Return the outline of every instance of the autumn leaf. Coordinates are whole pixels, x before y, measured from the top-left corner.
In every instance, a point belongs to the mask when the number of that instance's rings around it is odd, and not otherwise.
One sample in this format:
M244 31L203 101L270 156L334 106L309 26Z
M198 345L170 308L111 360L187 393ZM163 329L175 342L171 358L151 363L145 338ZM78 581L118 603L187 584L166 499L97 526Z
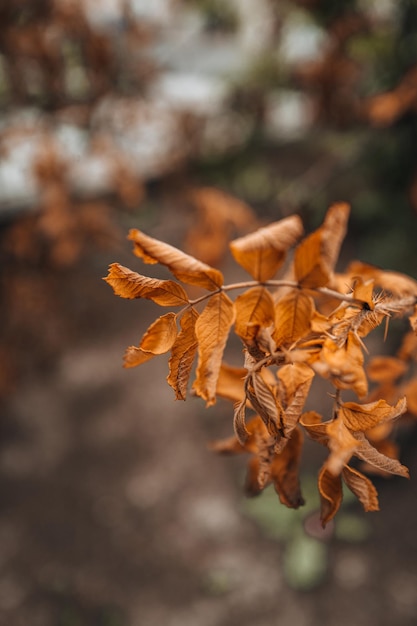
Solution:
M272 278L284 262L289 249L293 247L303 232L302 222L298 216L294 215L273 223L250 234L232 241L230 247L232 254L236 261L256 280L263 282Z
M159 263L165 266L182 282L202 287L214 292L223 285L224 279L222 273L218 270L213 268L172 246L146 235L138 229L131 229L127 238L134 242L134 254L140 258L146 263L154 264Z
M195 331L198 343L198 363L196 379L193 385L196 394L206 400L207 406L214 404L218 379L224 350L235 315L233 303L226 294L221 292L210 297L209 301L196 322Z
M260 286L249 289L237 297L235 301L236 318L235 323L235 333L245 341L250 342L254 339L260 328L273 325L275 316L274 303L271 295L266 288Z
M397 459L389 457L381 453L374 446L373 447L362 432L356 432L354 437L358 440L359 444L355 452L355 456L356 456L368 464L375 467L379 470L407 478L409 477L409 472L408 468L400 463Z
M160 280L143 276L117 263L114 263L109 266L109 275L104 279L113 289L115 294L121 297L129 299L144 298L151 300L162 306L180 306L188 303L188 298L187 294L181 285L169 280Z
M417 296L417 281L401 273L392 271L382 270L380 268L358 261L352 261L345 272L353 276L361 276L362 280L366 280L373 279L376 285L398 297L411 296Z
M240 444L244 445L250 434L246 427L245 420L246 398L235 405L233 424L234 430L236 437Z
M251 383L247 385L247 395L254 409L259 415L263 421L270 435L278 441L282 434L282 425L281 421L282 409L278 399L269 385L265 382L260 373L254 372L249 379Z
M169 374L167 378L167 382L174 390L176 395L176 399L182 400L186 400L187 387L192 367L198 344L195 332L195 325L198 318L198 312L192 307L185 311L180 320L181 330L173 344L169 361Z
M242 401L245 397L245 379L248 372L246 368L240 368L232 366L222 361L217 381L216 392L217 396L236 402Z
M297 427L293 432L291 438L281 453L273 455L271 462L270 476L281 503L290 508L297 509L305 503L301 493L301 489L299 479L299 467L303 442L302 431Z
M342 485L342 480L340 474L335 475L328 471L328 470L325 464L320 471L318 478L318 483L321 505L321 518L322 526L325 527L329 521L333 518L339 509L343 498Z
M369 378L374 381L382 383L391 382L402 376L408 368L405 362L399 358L387 356L375 356L370 359L367 365L367 373Z
M330 378L335 387L339 389L352 389L360 397L366 396L368 389L368 384L365 372L363 367L364 359L361 341L353 332L349 332L345 341L340 346L337 341L330 337L325 339L318 359L314 359L311 364L314 371L325 378Z
M326 462L326 468L331 474L335 475L340 474L344 466L348 463L358 446L358 442L346 426L340 416L326 424L326 433L329 439L328 446L330 450L330 454Z
M137 366L149 360L155 356L168 352L174 344L177 337L176 315L173 313L167 313L159 318L151 324L143 336L138 347L134 346L129 347L126 352L124 358L124 367L128 368Z
M378 494L376 489L371 481L361 473L355 469L349 466L343 468L342 473L343 479L348 487L361 503L366 512L379 510Z
M282 415L282 420L284 436L277 446L277 451L281 450L283 446L292 435L294 429L297 425L310 389L314 373L309 366L303 363L286 364L280 368L278 372L278 377L282 384L281 387L284 391L282 393L286 407Z
M285 296L276 304L275 313L275 329L272 336L278 347L285 345L289 346L307 334L310 329L310 320L312 316L314 308L313 302L310 296L297 290L293 290Z
M385 400L381 399L375 402L362 405L354 402L348 402L340 404L340 413L346 427L353 432L364 432L374 427L382 422L392 420L398 417L406 411L406 398L401 398L394 407L388 404Z
M297 282L305 288L315 288L327 285L333 273L343 239L345 235L347 221L349 214L349 206L344 203L338 203L329 208L322 226L308 236L297 246L294 256L294 269Z

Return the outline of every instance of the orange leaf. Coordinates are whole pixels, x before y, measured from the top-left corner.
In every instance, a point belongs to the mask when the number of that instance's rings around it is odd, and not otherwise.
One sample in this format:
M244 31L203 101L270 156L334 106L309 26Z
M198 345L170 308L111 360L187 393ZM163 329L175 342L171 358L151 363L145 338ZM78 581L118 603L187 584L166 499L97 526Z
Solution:
M144 334L138 347L132 346L127 349L124 358L124 367L128 368L137 366L149 360L155 356L168 352L173 346L177 336L176 315L171 312L162 316L152 323Z
M404 374L407 369L407 365L400 359L388 356L376 356L371 358L367 366L367 372L370 379L381 383L392 382Z
M283 451L278 454L274 454L271 463L270 475L276 491L282 504L295 509L304 504L304 500L301 494L301 490L299 480L299 467L301 455L303 439L301 429L297 428L293 432L291 438L288 442Z
M263 421L270 435L278 440L282 434L282 425L281 420L282 408L277 397L274 394L271 388L263 379L260 373L256 372L251 375L251 381L252 385L247 385L247 395L254 409L259 415Z
M127 238L134 242L134 254L140 258L146 263L152 264L157 263L164 265L180 280L185 283L195 285L214 291L223 285L224 280L222 273L218 270L213 268L172 246L146 235L137 229L131 229Z
M363 433L357 431L356 435L359 445L355 452L355 456L356 456L367 463L377 468L386 472L408 478L409 474L408 468L400 463L398 460L384 455L371 445Z
M350 431L357 432L364 432L374 427L379 424L396 418L406 411L406 398L401 398L394 407L388 404L385 400L381 399L375 402L361 405L354 402L350 402L342 403L340 409L340 413L345 424Z
M299 422L305 429L307 433L311 439L324 445L327 445L328 440L327 429L327 425L322 422L322 416L315 411L309 411L302 414L300 418Z
M250 289L237 297L235 301L236 316L235 325L235 333L245 341L251 341L256 335L261 327L268 327L274 323L274 303L271 295L267 289L261 286L257 286Z
M250 434L246 427L245 422L245 418L246 398L235 405L233 424L236 437L239 442L244 445Z
M104 279L113 289L115 294L128 299L143 298L149 299L162 306L180 306L188 303L188 297L182 286L170 280L160 280L143 276L117 263L114 263L109 266L109 275Z
M366 512L375 511L379 510L378 494L376 489L371 481L361 473L355 469L351 468L350 466L346 466L342 472L343 479L348 487L360 501L363 507Z
M415 416L417 416L417 377L414 377L408 381L401 389L402 393L406 396L407 400L407 407L410 412Z
M326 425L326 432L329 438L328 442L328 446L331 452L326 462L326 468L331 474L336 475L341 473L343 466L347 464L358 446L358 442L350 432L340 417L333 420Z
M321 520L323 527L334 517L340 507L343 497L341 476L331 474L324 465L320 471L318 478L318 485L321 503Z
M245 379L248 372L246 368L240 368L228 365L224 362L222 362L219 373L216 390L216 395L234 402L241 402L245 397Z
M290 345L307 334L310 330L310 321L314 308L313 300L306 294L297 290L293 290L281 299L277 304L275 310L275 330L272 336L278 347L284 345Z
M220 370L223 353L231 327L234 321L234 304L225 293L221 292L212 296L197 321L195 329L198 342L198 363L196 379L193 385L196 394L206 400L208 406L215 403L216 388Z
M296 278L299 284L306 288L325 286L329 281L336 265L341 245L346 232L346 227L349 214L349 206L344 203L334 204L329 208L322 226L303 240L295 250L294 261L294 266Z
M358 337L353 333L349 331L346 342L341 346L330 337L325 339L319 358L310 363L314 371L326 378L330 377L334 385L339 389L351 389L356 392L359 397L363 397L367 394L368 386L367 379L363 368L364 356L363 358L362 346Z
M293 363L282 366L278 371L277 375L282 384L283 390L283 394L285 401L285 405L288 406L292 401L297 391L307 383L312 381L314 373L310 367L304 363ZM307 389L306 394L307 396L308 391Z
M185 311L180 320L181 329L172 348L171 355L169 362L169 374L167 378L167 382L174 390L176 395L176 399L182 400L186 400L187 386L198 344L195 332L195 325L198 318L198 312L193 308Z
M294 215L273 223L250 234L234 240L230 244L231 251L235 259L255 280L264 281L271 279L284 262L287 252L297 241L304 231L301 220L298 216Z
M386 271L371 265L358 261L354 261L349 266L347 272L353 276L361 276L362 280L373 279L378 286L398 297L403 297L412 295L417 297L417 281L399 272Z

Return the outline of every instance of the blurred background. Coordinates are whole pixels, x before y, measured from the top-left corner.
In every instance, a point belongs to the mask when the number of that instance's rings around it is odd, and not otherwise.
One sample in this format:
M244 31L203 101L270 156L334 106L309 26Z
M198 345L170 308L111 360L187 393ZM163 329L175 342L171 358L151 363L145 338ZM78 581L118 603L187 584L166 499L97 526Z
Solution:
M135 344L159 311L151 304L118 299L101 279L114 260L147 274L131 253L125 234L134 226L223 269L229 282L237 275L224 246L229 239L297 211L310 231L318 225L331 201L351 202L350 228L341 262L355 258L417 277L417 4L416 0L4 0L0 5L0 256L1 260L0 395L0 623L16 626L219 626L414 625L417 620L417 511L416 498L417 440L412 426L400 437L401 461L410 467L412 480L376 478L382 512L366 515L347 497L334 525L324 533L318 531L315 476L322 459L308 445L303 468L305 507L297 512L284 509L270 490L254 501L242 497L245 459L224 459L207 451L207 441L231 434L231 406L220 401L208 411L195 397L179 403L166 383L167 361L162 357L134 370L121 369L125 346ZM404 328L394 329L385 345L377 338L371 349L389 353Z

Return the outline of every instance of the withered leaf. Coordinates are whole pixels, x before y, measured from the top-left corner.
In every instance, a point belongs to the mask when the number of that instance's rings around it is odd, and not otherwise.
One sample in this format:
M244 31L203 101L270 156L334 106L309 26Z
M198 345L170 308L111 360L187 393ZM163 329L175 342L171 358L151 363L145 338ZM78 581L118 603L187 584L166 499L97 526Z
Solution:
M180 320L181 330L177 337L175 342L172 347L171 354L169 361L169 374L167 378L167 382L173 389L176 395L176 399L185 400L187 392L187 387L198 344L195 332L195 325L198 318L198 312L192 307L185 311Z
M305 429L310 438L317 442L327 446L328 437L327 432L327 425L322 420L322 416L315 411L309 411L302 414L300 418L299 422Z
M310 321L314 310L314 306L312 298L306 294L297 290L293 290L282 298L276 305L275 310L275 329L272 336L278 347L283 345L287 346L292 344L307 334L310 330Z
M383 422L397 418L406 411L406 397L399 400L395 406L391 406L383 399L367 404L360 404L353 402L342 403L340 407L340 413L345 424L350 431L357 432L364 432Z
M387 356L375 356L370 359L367 368L367 373L370 379L381 383L392 382L404 374L407 369L407 366L405 362L399 358Z
M321 520L323 528L334 517L340 507L343 498L341 474L335 475L331 474L324 465L321 469L318 478L318 486L320 495L321 507Z
M281 436L282 426L281 420L282 408L277 398L268 384L264 380L259 372L254 372L251 376L251 381L252 385L247 385L247 394L255 411L257 412L263 421L270 435L278 440Z
M144 298L151 300L162 306L180 306L188 303L188 298L187 294L181 285L169 280L160 280L143 276L117 263L112 263L109 268L109 275L104 279L113 289L115 294L121 297L129 299Z
M351 490L361 503L366 512L375 511L379 510L378 494L376 489L371 481L361 473L355 469L349 466L345 466L342 471L342 475L345 482L349 489Z
M243 446L247 439L250 434L248 430L246 429L245 420L246 398L235 405L233 422L234 430L237 439Z
M281 453L273 455L271 463L270 474L272 482L282 504L295 509L304 504L304 500L301 493L299 478L299 467L301 455L303 439L301 429L297 428L293 432L291 438Z
M351 389L356 392L359 397L363 397L367 394L368 388L368 384L363 365L364 359L360 340L353 332L349 332L346 341L340 346L338 342L329 337L325 339L320 354L320 358L312 361L311 365L314 371L325 378L330 377L336 388L341 389Z
M284 262L287 252L297 241L303 233L303 228L301 220L298 216L294 215L273 223L250 234L230 242L230 248L234 258L254 279L262 282L271 279Z
M311 383L314 376L314 372L306 363L296 363L286 364L279 369L277 375L282 384L284 390L285 404L287 407L293 400L296 393L302 386L303 389L306 383ZM310 385L309 385L305 392L305 397L307 396Z
M224 292L220 292L210 297L208 303L196 322L195 330L198 343L198 364L196 376L193 387L197 395L205 399L208 407L215 403L216 389L224 350L235 315L233 303Z
M355 438L358 440L359 444L355 452L356 456L367 463L377 468L386 472L408 478L409 474L408 468L400 463L397 459L388 457L380 452L374 447L369 442L363 433L359 432L355 432Z
M152 323L144 334L138 347L132 346L127 349L124 358L124 367L128 368L137 366L149 360L155 356L168 352L174 344L178 333L176 322L176 314L171 312L162 316Z
M343 422L341 418L339 417L326 424L326 432L328 436L328 446L331 453L326 462L326 468L331 474L335 475L340 474L344 465L346 465L354 453L358 446L358 442Z
M231 366L222 361L217 381L216 392L217 396L236 402L242 401L245 397L245 379L248 373L246 368L240 368Z
M350 209L346 203L338 203L329 208L322 226L303 240L296 248L294 258L294 266L296 279L301 286L308 288L312 288L324 286L329 282L336 264L342 242L346 232L346 227Z
M134 254L140 258L146 263L154 264L159 263L165 266L180 280L185 283L202 287L214 292L223 285L224 279L221 272L170 245L153 238L136 229L131 229L127 238L134 242Z
M380 268L358 261L354 261L348 266L347 273L353 276L361 276L362 280L373 279L378 286L398 297L411 296L417 296L417 281L408 276L398 272L382 270Z
M274 303L271 295L267 289L261 286L257 286L250 289L237 297L235 301L236 316L235 325L235 333L245 341L251 341L262 327L268 327L274 323Z

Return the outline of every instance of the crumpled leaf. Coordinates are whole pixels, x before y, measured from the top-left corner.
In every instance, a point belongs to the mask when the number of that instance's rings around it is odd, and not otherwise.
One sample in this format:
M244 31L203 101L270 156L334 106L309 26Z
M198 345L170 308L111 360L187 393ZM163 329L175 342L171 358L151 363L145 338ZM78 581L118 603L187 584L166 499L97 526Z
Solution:
M398 297L411 296L417 296L417 281L408 276L398 272L383 270L377 267L358 261L352 261L345 272L353 276L361 276L362 280L366 280L373 279L376 285Z
M406 397L399 400L395 406L389 405L385 400L381 399L375 402L362 405L354 402L350 402L342 403L340 407L340 411L344 424L353 432L364 432L374 427L383 422L395 419L406 411Z
M282 415L282 420L284 436L278 446L277 451L279 451L292 435L292 433L298 422L302 412L312 381L314 374L310 367L303 363L294 363L282 366L278 372L278 377L282 384L281 387L282 391L280 396L284 396L285 408Z
M318 481L318 486L320 495L321 509L321 514L320 516L323 528L334 517L340 507L343 497L341 474L335 475L329 472L325 464L319 472Z
M134 242L134 254L140 258L146 263L151 264L159 263L165 266L182 282L202 287L211 291L215 291L223 285L224 279L222 274L219 270L215 269L174 247L166 243L153 238L136 229L130 229L128 239Z
M129 299L144 298L151 300L162 306L180 306L188 303L188 298L187 294L181 285L169 280L160 280L143 276L117 263L114 263L109 266L109 275L104 279L113 289L115 294L121 297Z
M302 432L299 428L295 428L285 448L278 454L274 454L271 461L271 465L270 474L272 482L282 504L286 505L287 507L297 509L305 503L301 493L301 489L299 479L299 469L303 440Z
M246 368L240 368L229 365L223 361L220 368L219 375L217 380L216 393L217 396L236 402L242 401L245 397L245 379L248 372Z
M142 338L139 346L130 346L126 351L124 358L124 367L128 368L137 366L151 359L155 356L168 352L174 344L178 333L176 322L176 314L170 312L160 317L149 326Z
M270 435L278 441L282 434L282 425L281 421L282 407L272 389L264 380L259 372L254 372L250 377L251 384L247 384L247 395L254 409L259 415L263 421Z
M343 479L347 486L351 490L361 503L366 512L379 510L379 506L377 490L369 479L360 472L349 466L343 468L342 473Z
M250 234L232 241L230 247L233 257L255 280L262 282L271 279L284 262L287 252L297 241L303 233L303 226L299 216L294 215L273 223Z
M231 327L234 321L235 312L233 303L225 293L221 292L210 297L208 303L196 322L195 331L198 343L198 362L196 378L192 386L197 395L203 398L209 406L215 403L216 389L224 350Z
M358 442L346 426L340 417L327 423L326 428L327 437L329 437L328 446L331 452L326 462L326 468L331 474L335 475L340 474L343 468L349 461L352 456L355 452L358 446Z
M360 397L366 396L368 389L368 383L363 366L364 360L360 339L352 332L349 332L346 341L340 346L337 341L329 337L325 339L318 359L314 359L311 363L313 370L325 378L330 378L335 387L339 389L352 389Z
M359 443L358 447L356 448L355 455L356 456L370 465L375 467L379 470L404 477L409 479L409 471L407 467L403 465L395 458L387 456L376 449L368 440L363 433L356 432L355 437Z
M169 374L167 378L167 382L173 389L176 395L176 399L185 400L187 392L187 387L198 344L195 332L195 325L198 318L198 312L192 307L185 311L180 320L181 330L177 337L175 342L172 347L171 354L169 361Z

